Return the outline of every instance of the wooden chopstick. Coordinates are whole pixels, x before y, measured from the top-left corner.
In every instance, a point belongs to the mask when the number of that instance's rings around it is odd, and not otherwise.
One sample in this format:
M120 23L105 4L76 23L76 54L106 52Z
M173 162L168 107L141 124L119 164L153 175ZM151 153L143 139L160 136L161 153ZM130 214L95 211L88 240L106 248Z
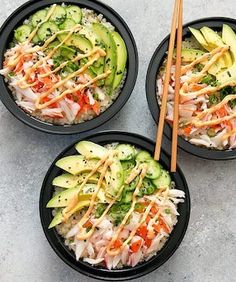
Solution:
M182 29L183 21L183 0L180 0L179 8L179 12L177 32L177 38L176 55L175 76L175 86L174 107L173 123L172 134L172 139L171 160L171 172L176 172L177 154L177 142L178 138L179 116L179 94L180 88L181 66L181 59L182 39L182 35L183 27Z
M161 107L158 125L158 128L156 138L156 143L154 157L155 160L159 160L160 156L163 132L166 113L167 105L167 101L168 91L170 79L172 62L173 58L173 54L175 42L176 34L176 30L178 22L177 23L179 12L179 5L181 0L175 0L175 2L172 20L170 39L169 43L167 61L165 78L163 91Z

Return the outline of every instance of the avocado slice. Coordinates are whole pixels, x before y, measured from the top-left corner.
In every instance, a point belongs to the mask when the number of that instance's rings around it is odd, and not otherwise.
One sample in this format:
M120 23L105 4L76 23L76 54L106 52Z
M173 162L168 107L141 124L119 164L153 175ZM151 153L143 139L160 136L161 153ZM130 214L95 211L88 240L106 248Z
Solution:
M225 46L225 45L222 39L215 31L208 27L203 27L202 26L201 31L206 40L208 44L208 45L212 50L216 48L216 47ZM231 56L229 52L225 52L225 53L222 58L219 59L219 62L223 61L224 59L224 63L222 62L222 66L228 67L232 66L232 61Z
M68 156L61 159L56 162L56 166L62 169L67 172L71 173L73 175L77 175L83 172L89 171L94 169L97 163L97 160L86 160L83 156L79 155L71 155L73 156ZM98 172L100 172L100 169L98 169Z
M127 58L127 49L125 43L123 39L118 32L113 32L112 35L113 38L117 47L117 71L116 71L114 80L113 85L113 89L116 89L120 84L120 83L122 80L126 66Z
M108 150L104 147L94 143L90 141L81 141L75 145L75 149L82 155L88 159L93 159L93 158L97 159L101 159L102 158L107 154Z
M114 40L110 31L103 24L99 23L94 23L92 26L93 30L101 41L105 44L106 53L105 66L104 71L110 70L111 72L109 76L105 79L105 86L107 86L111 89L112 89L115 76L117 68L117 48Z
M80 191L80 185L77 186L73 188L67 189L55 195L48 203L46 207L49 208L66 207L72 198L73 199ZM86 189L93 189L93 192L96 186L95 184L87 184L83 187L85 188L86 186ZM90 196L86 198L83 193L82 195L78 195L78 197L79 201L84 200L89 200L87 199L91 197Z
M76 34L72 34L70 38L66 40L65 45L72 46L77 48L83 52L84 53L86 53L92 50L93 49L93 45L92 44L84 35ZM67 33L64 33L60 34L56 37L58 38L60 42L62 42L68 34Z
M189 63L187 62L192 62L199 58L205 54L205 52L197 49L191 49L183 48L181 52L181 56L182 62L184 62ZM173 56L174 59L176 59L176 51L175 49Z
M52 184L55 186L63 188L67 188L67 189L76 187L79 184L83 182L86 177L87 177L88 173L84 172L77 176L67 173L65 173L61 175L54 178ZM88 183L97 183L98 180L100 176L99 173L96 173L90 177L88 181Z
M230 68L228 68L224 71L219 73L217 76L217 80L222 84L227 82L234 81L236 80L236 35L233 29L229 26L225 24L223 26L222 36L224 43L230 46L230 50L233 58L234 63L233 64Z
M50 229L61 223L63 218L63 209L60 209L54 217L49 226L48 229ZM84 208L85 207L89 206L90 202L89 200L83 200L85 201L80 201L70 213L70 217L72 215L76 212Z
M64 188L72 188L76 187L79 183L79 177L74 175L68 174L70 173L67 173L63 174L54 178L52 183L55 187L56 186Z
M115 158L111 166L110 165L110 170L106 173L105 177L107 185L106 194L112 198L116 196L119 191L119 190L124 183L124 173L123 168L120 161L119 162L118 158Z
M234 64L236 61L236 35L233 29L228 25L224 24L223 26L222 35L222 39L224 43L230 47L231 55L232 53Z
M195 38L203 48L209 51L210 51L208 44L204 37L200 31L194 28L188 27L190 31Z

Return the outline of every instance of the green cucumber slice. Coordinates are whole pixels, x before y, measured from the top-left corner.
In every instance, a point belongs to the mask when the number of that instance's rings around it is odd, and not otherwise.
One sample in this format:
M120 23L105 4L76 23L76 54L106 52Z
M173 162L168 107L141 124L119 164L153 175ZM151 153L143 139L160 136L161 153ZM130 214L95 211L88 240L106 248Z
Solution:
M42 24L39 28L37 33L40 39L40 40L45 41L54 34L59 31L59 29L57 25L55 23L51 22L46 22Z
M59 28L62 30L68 30L72 28L76 25L76 22L74 20L70 19L66 19L60 26L59 24Z
M137 161L141 163L145 162L152 159L152 158L149 152L145 151L141 151L137 154L136 158L136 162Z
M150 179L144 178L141 188L139 191L138 195L139 197L143 197L145 195L150 195L154 193L156 189L155 185L153 183Z
M128 161L121 161L121 164L124 171L129 171L135 167L135 161L130 160Z
M55 23L59 25L60 24L61 24L65 21L67 14L66 9L61 6L57 5L55 9L50 18L50 20L55 22Z
M130 145L124 144L119 144L116 149L118 153L118 158L123 161L126 160L130 160L134 158L136 153L135 149Z
M161 173L161 167L159 163L157 161L153 160L147 160L146 162L148 165L146 176L148 178L152 179L156 179L160 177Z
M19 42L21 43L25 42L28 38L31 32L31 27L28 25L23 25L19 27L15 30L14 35L15 39Z
M171 183L171 178L169 172L165 171L167 170L161 169L161 174L159 178L152 180L153 183L158 189L163 188L163 189L169 187Z
M47 10L45 9L41 10L40 10L35 13L32 17L31 21L33 26L36 27L42 22L46 19L47 15Z
M80 8L79 7L74 5L71 5L66 8L67 18L69 19L73 19L76 23L80 23L82 19L82 12Z

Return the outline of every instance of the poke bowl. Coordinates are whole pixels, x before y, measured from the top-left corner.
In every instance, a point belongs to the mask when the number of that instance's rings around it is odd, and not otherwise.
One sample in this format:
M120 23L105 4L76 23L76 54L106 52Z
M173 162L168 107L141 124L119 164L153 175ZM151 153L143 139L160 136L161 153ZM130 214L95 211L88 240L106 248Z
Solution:
M137 76L138 61L136 45L133 37L128 27L121 17L112 9L100 2L95 1L75 0L67 1L57 0L53 1L47 0L40 1L29 1L17 9L6 21L1 28L0 33L1 44L0 49L0 78L1 92L0 97L3 103L12 114L27 125L46 132L60 134L69 134L83 132L99 126L112 118L125 104L132 92Z
M64 150L53 162L46 175L42 186L39 205L41 221L44 232L51 246L60 258L67 264L84 275L108 281L118 281L136 278L146 274L156 269L169 259L181 243L187 228L190 214L190 199L188 187L184 176L179 167L176 173L169 173L170 156L162 150L160 162L156 162L152 157L154 150L154 142L142 136L130 133L111 131L88 136L74 143Z
M218 160L232 159L236 157L236 79L235 71L236 65L236 52L235 48L236 38L236 21L233 19L216 17L197 20L184 25L183 30L181 73L181 82L179 112L178 146L185 151L202 158ZM161 104L165 73L165 70L169 36L167 36L158 47L155 52L150 63L146 79L146 94L150 110L157 123ZM164 133L167 138L171 141L173 116L175 74L175 54L174 52L171 71L171 78L169 86L166 119Z

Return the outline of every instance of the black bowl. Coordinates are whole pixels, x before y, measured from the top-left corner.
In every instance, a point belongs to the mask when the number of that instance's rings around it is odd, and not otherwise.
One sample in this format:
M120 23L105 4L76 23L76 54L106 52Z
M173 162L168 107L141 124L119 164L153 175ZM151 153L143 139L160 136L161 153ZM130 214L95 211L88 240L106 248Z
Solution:
M109 108L97 117L89 121L80 124L72 125L55 125L41 121L29 115L25 112L16 104L10 91L2 76L0 76L0 89L1 87L0 98L3 103L13 115L24 123L34 128L48 133L61 134L71 134L78 133L90 130L101 125L112 118L124 105L130 96L134 87L136 81L138 70L138 56L135 41L132 34L124 20L110 7L102 3L95 0L67 0L32 0L20 6L14 13L12 13L0 29L0 66L1 68L4 60L4 53L8 47L9 44L12 39L14 29L22 23L22 22L36 11L52 4L56 3L60 4L61 3L75 4L95 11L99 14L103 14L106 18L109 21L114 25L116 29L121 35L126 43L128 55L127 68L127 76L123 87L119 96Z
M154 119L157 123L159 116L160 110L156 95L157 88L156 83L157 74L159 69L163 62L166 57L166 53L168 49L168 45L170 36L168 35L160 44L155 51L151 60L149 66L146 79L146 94L149 108ZM178 146L185 151L194 155L205 159L216 160L225 160L232 159L236 158L236 150L225 150L221 151L199 147L190 143L180 136L178 138ZM210 18L201 19L188 23L183 26L183 39L190 37L192 35L188 29L189 26L198 29L204 26L207 26L214 29L219 31L222 27L223 24L227 24L231 26L236 31L236 20L228 18L218 17ZM172 134L172 127L167 123L165 123L164 130L164 134L170 141Z
M190 214L190 197L187 183L181 170L178 166L176 173L171 174L172 179L175 181L177 187L185 192L185 202L179 204L178 209L180 216L178 217L178 221L168 241L161 251L155 256L148 261L140 264L132 268L125 268L121 270L109 270L102 268L94 267L82 261L76 261L75 256L63 243L63 238L56 232L55 228L49 230L48 227L52 219L52 210L45 207L47 203L51 198L53 193L52 179L61 174L62 170L56 167L55 164L57 160L65 156L76 154L78 153L73 146L80 140L77 141L65 149L53 162L46 175L42 186L39 205L41 221L44 232L51 246L60 258L67 264L79 272L87 276L103 280L112 281L118 281L132 279L142 276L156 269L169 259L179 246L185 234L188 225ZM114 142L120 142L129 143L146 150L153 154L155 145L153 141L139 135L123 132L112 131L108 132L103 132L92 135L88 135L85 139L98 143L102 145ZM167 170L170 163L170 156L162 150L160 162Z

